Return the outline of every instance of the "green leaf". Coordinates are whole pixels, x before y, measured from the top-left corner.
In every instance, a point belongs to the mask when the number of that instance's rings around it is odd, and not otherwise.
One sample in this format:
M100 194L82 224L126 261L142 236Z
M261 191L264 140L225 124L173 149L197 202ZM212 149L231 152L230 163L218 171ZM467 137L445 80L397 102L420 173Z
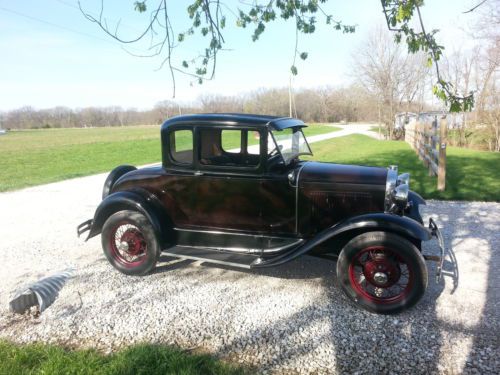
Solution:
M138 13L142 13L146 11L147 10L146 1L135 1L134 4L134 10L140 12Z
M187 62L187 61L184 60L182 63L182 65L184 68L188 68L189 66Z
M462 107L459 101L453 101L450 106L449 112L461 112Z
M186 36L182 33L181 32L178 36L178 41L180 42L184 41L185 37Z
M292 65L291 68L291 72L293 75L297 75L298 73L298 71L295 65Z
M308 56L308 53L307 52L303 52L300 54L300 58L303 60L306 60Z

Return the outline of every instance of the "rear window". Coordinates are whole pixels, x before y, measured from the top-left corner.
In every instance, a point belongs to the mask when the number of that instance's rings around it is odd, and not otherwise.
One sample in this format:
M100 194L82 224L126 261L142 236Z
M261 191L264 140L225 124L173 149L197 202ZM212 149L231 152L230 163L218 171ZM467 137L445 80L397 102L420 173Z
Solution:
M259 155L260 155L260 133L257 131L249 130L247 134L247 140L248 150L247 148L248 154Z
M170 152L172 160L177 163L184 164L193 164L193 134L192 130L175 130L170 135Z
M221 144L223 151L231 153L241 153L241 130L221 130Z

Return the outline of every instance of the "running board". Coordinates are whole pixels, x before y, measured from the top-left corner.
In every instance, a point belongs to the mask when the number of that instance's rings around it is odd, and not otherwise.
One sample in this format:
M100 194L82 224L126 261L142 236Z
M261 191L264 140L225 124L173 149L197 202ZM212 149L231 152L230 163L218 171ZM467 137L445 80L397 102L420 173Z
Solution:
M253 262L260 257L256 255L246 254L242 254L231 252L225 252L212 249L200 248L196 247L180 246L179 245L163 250L161 253L165 255L183 259L189 259L203 261L203 262L219 264L243 268L250 269Z

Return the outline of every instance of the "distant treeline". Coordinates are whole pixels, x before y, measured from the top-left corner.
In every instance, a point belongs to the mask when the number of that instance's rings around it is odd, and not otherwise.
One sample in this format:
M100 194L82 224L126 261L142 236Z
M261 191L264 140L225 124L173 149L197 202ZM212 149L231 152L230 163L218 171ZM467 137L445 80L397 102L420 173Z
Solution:
M91 107L76 109L64 107L58 107L47 109L38 109L28 106L13 110L0 113L0 127L4 129L25 129L87 127L121 126L151 124L160 124L168 118L179 114L207 112L237 112L288 116L290 112L290 105L288 88L264 89L236 96L204 95L198 98L196 102L186 105L167 100L159 102L151 109L147 110L127 109L115 106L111 107ZM314 89L300 90L293 95L292 106L292 115L308 122L375 121L389 122L384 106L377 97L360 86L355 85L345 88L337 88L327 87ZM417 110L421 107L414 103L410 105L404 103L400 105L402 110Z

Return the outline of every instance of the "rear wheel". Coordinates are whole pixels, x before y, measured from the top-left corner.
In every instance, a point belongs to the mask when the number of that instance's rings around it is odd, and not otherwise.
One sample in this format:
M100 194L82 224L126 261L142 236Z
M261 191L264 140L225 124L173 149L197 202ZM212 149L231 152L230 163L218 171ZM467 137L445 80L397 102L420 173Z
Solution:
M337 277L343 290L347 296L359 306L373 312L389 314L399 312L412 306L418 302L425 292L428 280L427 271L424 259L414 244L402 237L392 233L380 232L368 232L354 238L345 246L340 255L337 264Z
M144 275L150 272L154 269L160 254L160 250L156 236L152 227L147 218L138 212L126 210L127 211L120 211L110 216L104 224L101 236L103 250L106 257L111 264L122 273L130 275Z

